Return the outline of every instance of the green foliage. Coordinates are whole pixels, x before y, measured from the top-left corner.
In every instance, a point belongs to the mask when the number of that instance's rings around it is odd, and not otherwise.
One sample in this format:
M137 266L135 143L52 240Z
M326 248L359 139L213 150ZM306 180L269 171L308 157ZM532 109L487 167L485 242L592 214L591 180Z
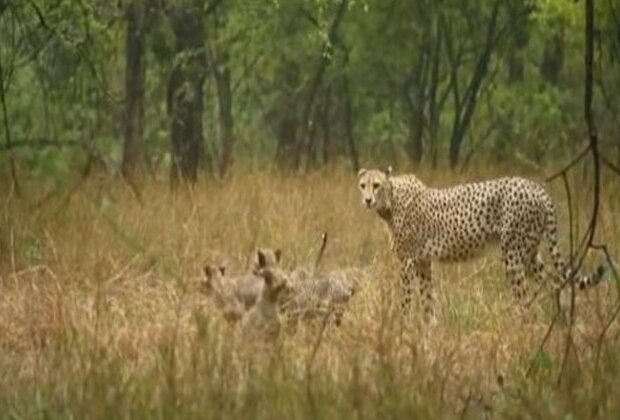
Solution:
M535 370L539 372L549 372L552 367L552 363L551 358L548 353L543 350L537 352L532 360L532 365Z
M456 120L463 114L455 100L453 83L457 82L461 99L465 96L485 43L494 1L408 1L348 0L342 20L333 35L329 34L341 2L337 0L225 1L209 10L210 2L157 2L145 0L146 20L144 31L146 49L145 134L147 155L152 162L162 161L169 149L169 123L166 103L168 82L173 65L186 62L188 58L175 53L175 40L169 17L174 7L193 7L204 16L206 30L204 48L208 56L204 119L206 150L213 156L220 154L219 102L213 72L229 69L237 156L259 155L268 159L277 148L278 123L287 112L296 120L298 137L304 127L316 127L315 143L328 124L333 142L326 154L347 155L345 110L348 97L344 92L345 82L350 93L353 137L362 154L382 158L402 153L416 127L422 126L423 160L430 160L431 149L438 150L440 162L445 159ZM84 163L71 147L41 152L34 139L46 139L53 143L76 143L113 161L119 161L124 127L125 9L129 2L74 1L64 0L53 2L10 2L0 13L0 32L6 41L0 47L0 58L4 71L8 123L13 142L33 144L19 149L19 163L27 168L61 173ZM464 153L505 159L517 152L537 161L569 153L582 139L583 31L583 4L569 0L513 0L499 3L498 32L463 146ZM620 108L620 45L617 34L620 29L620 9L611 0L597 2L597 27L600 35L595 106L601 127L607 131L602 141L609 146L617 132L617 113ZM543 57L555 38L560 46L557 83L549 83L541 77ZM523 68L522 79L515 81L507 76L514 68ZM458 65L451 61L449 47L461 56ZM432 64L437 54L437 77L433 85ZM436 110L431 110L431 97L435 90ZM415 117L416 107L421 107L421 118ZM309 105L309 121L302 121ZM310 92L316 79L318 90Z

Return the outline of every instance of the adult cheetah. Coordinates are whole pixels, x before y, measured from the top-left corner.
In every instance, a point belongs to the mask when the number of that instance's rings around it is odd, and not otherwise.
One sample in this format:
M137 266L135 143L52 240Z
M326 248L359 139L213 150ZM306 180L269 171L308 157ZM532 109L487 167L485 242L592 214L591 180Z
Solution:
M364 206L373 210L387 223L391 235L391 246L401 265L401 281L404 292L401 304L404 311L410 305L412 290L412 281L418 281L425 318L434 322L433 294L431 280L431 261L457 262L472 259L488 245L499 244L507 280L517 301L522 301L526 291L525 280L526 275L541 281L545 276L545 269L538 250L542 238L546 239L557 276L553 276L557 287L572 277L580 289L595 285L601 281L605 270L602 264L592 275L578 275L573 277L558 248L556 215L553 201L542 185L530 180L518 177L508 177L442 188L428 187L413 174L393 175L390 167L385 171L377 169L361 169L358 173L358 184Z

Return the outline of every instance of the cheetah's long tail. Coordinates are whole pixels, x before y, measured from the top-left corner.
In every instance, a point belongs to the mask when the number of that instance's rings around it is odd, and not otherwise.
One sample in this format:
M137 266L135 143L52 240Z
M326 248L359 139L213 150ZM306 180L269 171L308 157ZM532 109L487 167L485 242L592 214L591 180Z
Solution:
M546 213L546 225L544 235L548 245L549 252L553 261L554 267L561 281L555 281L555 287L560 287L570 279L572 278L576 285L580 289L584 289L596 286L604 279L606 268L604 264L599 265L593 273L586 275L579 273L573 275L572 270L566 263L560 251L557 236L557 221L553 204L549 202Z

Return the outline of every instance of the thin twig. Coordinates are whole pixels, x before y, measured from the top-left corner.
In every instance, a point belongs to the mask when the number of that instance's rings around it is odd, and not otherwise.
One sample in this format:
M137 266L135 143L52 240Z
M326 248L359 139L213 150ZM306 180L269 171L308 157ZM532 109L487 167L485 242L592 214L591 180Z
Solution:
M552 181L563 174L571 170L573 166L575 166L578 162L584 158L586 154L590 151L590 145L589 145L581 152L569 163L562 169L559 171L546 178L545 182L550 182Z
M541 353L546 343L550 337L553 330L558 319L560 314L560 310L557 310L546 332L541 341L535 354ZM525 374L526 378L529 377L533 369L536 359L533 358Z
M616 174L620 176L620 167L611 162L610 160L603 155L601 155L600 158L604 165L606 166Z
M572 336L575 319L575 287L574 280L582 265L588 250L597 247L592 243L596 232L597 221L600 207L600 178L601 158L598 148L598 136L592 113L593 49L594 14L593 9L593 0L586 0L585 4L586 12L586 24L585 71L584 116L588 130L588 146L560 171L547 178L547 183L561 176L569 198L569 207L571 246L568 277L557 291L559 303L559 294L567 282L571 288L571 300L569 325L566 335L566 342L560 372L556 382L560 383L566 368L570 347L574 346ZM588 151L592 157L594 178L593 183L593 202L590 220L575 255L572 234L573 227L572 220L572 203L570 197L570 191L567 174L571 169L585 157ZM539 347L539 352L548 339L561 311L560 305L558 304L555 315ZM530 365L528 373L532 370ZM612 319L615 319L616 313Z
M317 354L324 337L324 333L328 324L329 319L333 312L333 307L334 306L330 305L323 318L321 328L318 335L314 345L309 359L307 365L307 372L309 378L312 372L312 368Z
M613 311L611 316L605 324L597 340L597 347L595 359L595 367L594 371L598 373L598 368L600 359L600 355L603 341L607 333L611 326L618 317L620 313L620 299L618 299L616 303Z
M593 44L594 22L594 9L593 0L585 0L585 52L584 56L585 72L584 113L584 117L588 130L589 148L593 164L593 197L592 212L588 228L584 236L584 248L576 266L571 272L571 277L575 276L581 266L587 250L592 247L596 228L600 204L600 165L598 145L598 136L595 124L592 110L593 82ZM575 288L574 281L571 281L571 311L570 315L569 328L567 332L565 351L559 376L556 382L559 384L563 376L567 362L568 354L572 341L572 332L574 324L575 306Z
M611 316L605 324L597 340L597 347L595 361L595 373L598 372L598 368L603 341L608 331L613 323L618 317L620 313L620 296L616 302L615 307L613 311ZM592 248L603 252L605 256L608 265L613 274L614 278L618 279L619 277L618 271L614 262L608 250L606 245L591 245Z

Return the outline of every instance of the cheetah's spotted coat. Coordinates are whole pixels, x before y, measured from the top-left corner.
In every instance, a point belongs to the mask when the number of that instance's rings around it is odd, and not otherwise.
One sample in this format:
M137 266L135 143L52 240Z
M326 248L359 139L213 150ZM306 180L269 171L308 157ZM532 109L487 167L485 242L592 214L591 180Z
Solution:
M404 310L411 303L412 281L417 279L426 317L434 319L431 277L431 261L464 261L477 255L489 244L499 244L507 279L515 297L520 300L524 297L526 290L524 282L526 275L541 280L545 275L545 269L538 250L541 239L546 240L556 273L556 287L572 276L558 248L556 215L553 201L544 188L536 182L518 177L508 177L459 185L447 188L429 188L412 174L393 176L390 168L386 171L375 169L361 169L358 174L358 184L364 205L376 211L387 224L391 234L392 248L401 263L401 280L404 290L402 305ZM599 283L605 271L601 265L593 275L579 275L575 277L576 284L582 289Z

